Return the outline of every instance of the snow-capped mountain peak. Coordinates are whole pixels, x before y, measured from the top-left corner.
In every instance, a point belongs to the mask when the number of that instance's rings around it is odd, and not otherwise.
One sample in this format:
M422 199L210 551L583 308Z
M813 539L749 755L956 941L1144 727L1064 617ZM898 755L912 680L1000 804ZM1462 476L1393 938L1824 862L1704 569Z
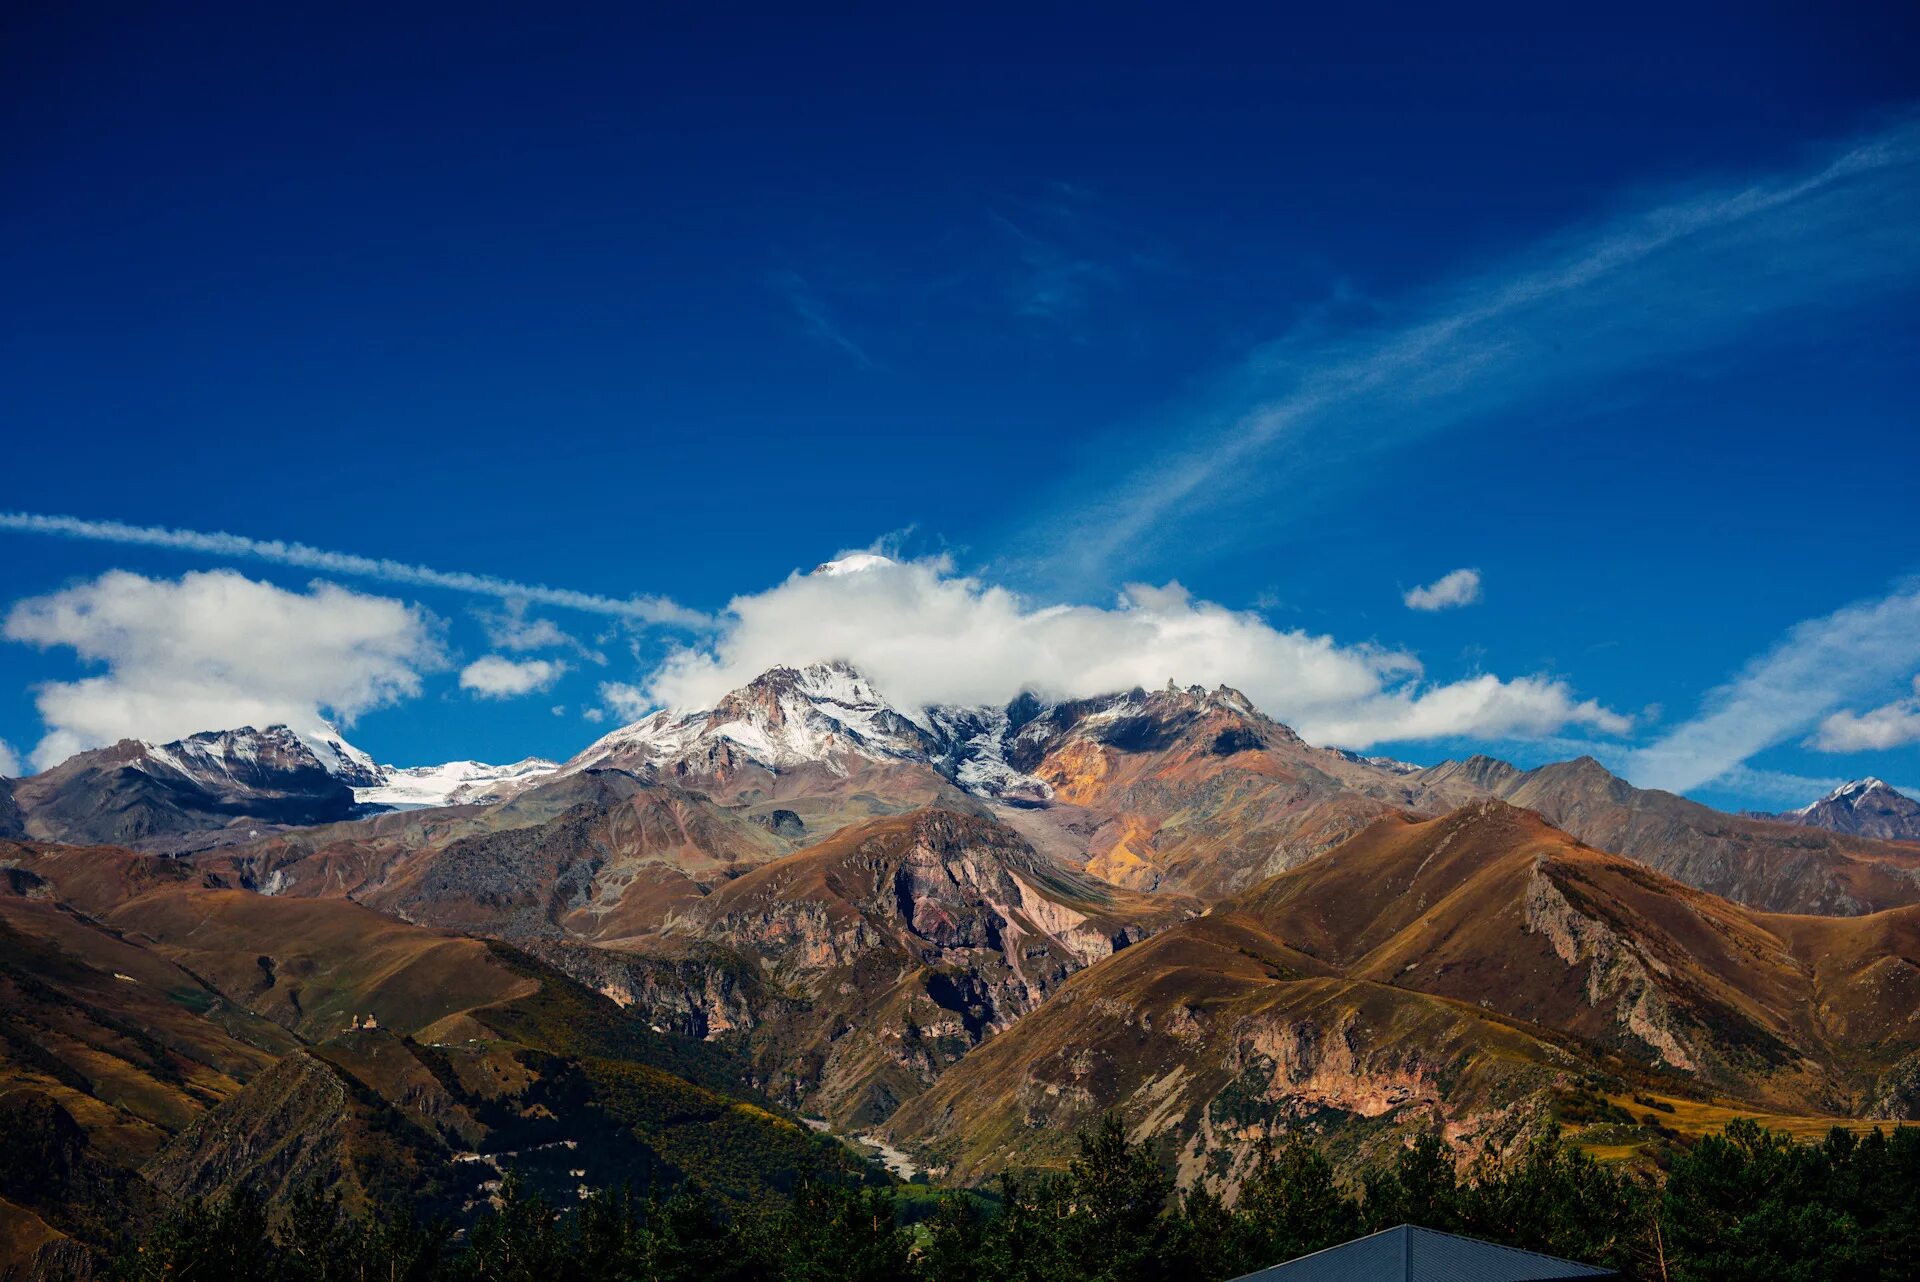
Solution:
M1883 781L1871 775L1861 779L1850 781L1837 787L1819 799L1788 813L1799 815L1806 815L1825 805L1836 803L1854 804L1876 790L1894 791Z
M1842 785L1811 804L1776 817L1785 822L1885 840L1920 841L1920 803L1875 777L1869 776Z
M248 726L228 730L200 732L168 743L142 742L136 764L150 773L173 773L201 785L217 788L284 788L293 780L326 776L349 782L342 772L360 773L363 764L377 772L369 757L334 738L317 750L310 740L284 725L272 725L263 730Z
M300 738L328 772L355 788L372 787L384 781L384 771L371 755L345 741L331 723L322 721L316 732L301 734Z
M908 710L896 707L856 668L838 661L772 668L705 709L661 709L600 739L561 768L564 773L598 766L685 778L723 776L748 763L777 772L814 762L844 774L858 761L914 760L930 765L968 793L1028 801L1045 800L1052 788L1032 772L1043 757L1071 738L1103 744L1172 743L1186 734L1203 732L1231 747L1298 741L1289 729L1265 718L1242 693L1227 687L1175 686L1150 692L1139 689L1084 700L1049 702L1025 693L1003 706L932 706Z
M192 780L262 786L272 777L318 770L351 787L371 787L383 782L383 769L365 752L345 741L331 724L321 721L313 731L299 732L282 723L259 729L249 725L227 730L198 732L168 743L141 742L142 755L156 767L177 772Z
M333 725L323 722L315 730L302 733L282 724L197 733L166 744L141 743L130 763L150 774L180 777L223 796L246 790L277 791L351 788L352 803L400 809L488 803L509 797L558 768L554 762L532 757L504 766L466 760L416 768L385 766L344 739Z
M569 772L597 765L684 771L722 768L738 758L777 770L814 762L841 770L852 759L881 760L928 755L933 745L926 730L888 703L862 674L843 661L774 667L706 709L661 709L600 739L562 768Z

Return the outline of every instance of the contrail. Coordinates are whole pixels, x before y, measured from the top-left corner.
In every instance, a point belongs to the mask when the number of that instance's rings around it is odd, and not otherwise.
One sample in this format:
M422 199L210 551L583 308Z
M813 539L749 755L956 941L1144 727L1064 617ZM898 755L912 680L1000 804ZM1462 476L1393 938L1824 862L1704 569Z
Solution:
M445 571L388 559L367 557L276 540L261 540L224 532L204 532L55 515L0 511L0 530L135 546L156 547L233 558L248 558L325 572L551 606L628 619L650 624L698 630L713 626L712 617L660 596L613 597L548 586L521 583L488 575Z

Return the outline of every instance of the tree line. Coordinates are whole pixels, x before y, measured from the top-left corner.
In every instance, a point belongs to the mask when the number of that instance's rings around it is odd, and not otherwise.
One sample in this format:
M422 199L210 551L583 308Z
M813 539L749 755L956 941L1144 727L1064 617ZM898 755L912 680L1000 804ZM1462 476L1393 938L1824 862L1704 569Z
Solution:
M1599 1163L1549 1126L1512 1162L1479 1159L1463 1176L1439 1137L1424 1137L1344 1187L1324 1154L1300 1135L1259 1147L1232 1206L1204 1183L1180 1194L1148 1145L1131 1143L1115 1117L1079 1137L1079 1154L1063 1172L1003 1178L994 1196L949 1191L918 1217L902 1190L805 1182L775 1211L732 1212L695 1190L640 1198L626 1191L596 1192L563 1214L508 1176L497 1204L458 1239L444 1226L418 1223L402 1211L349 1214L336 1194L309 1187L277 1215L252 1193L181 1205L115 1256L110 1275L121 1282L899 1282L1219 1282L1384 1228L1410 1223L1615 1268L1629 1278L1705 1282L1763 1277L1804 1282L1913 1278L1920 1256L1920 1127L1857 1136L1837 1128L1815 1145L1740 1119L1675 1156L1662 1184Z

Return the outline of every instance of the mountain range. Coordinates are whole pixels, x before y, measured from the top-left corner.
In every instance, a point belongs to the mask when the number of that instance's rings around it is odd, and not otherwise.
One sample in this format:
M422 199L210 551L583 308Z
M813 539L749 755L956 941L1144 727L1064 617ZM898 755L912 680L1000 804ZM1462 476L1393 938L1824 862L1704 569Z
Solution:
M19 780L0 779L0 835L82 844L113 843L163 854L257 838L262 831L336 821L378 810L468 804L499 800L554 769L554 764L533 757L504 767L466 761L430 767L401 768L380 765L325 724L314 735L277 725L198 733L166 744L127 740L76 755L47 771Z
M581 1182L690 1180L749 1202L808 1162L868 1180L874 1151L960 1184L1062 1159L1073 1129L1112 1108L1190 1177L1236 1178L1250 1140L1277 1127L1310 1127L1351 1164L1431 1128L1466 1150L1512 1144L1538 1116L1604 1114L1629 1148L1659 1136L1634 1100L1686 1100L1793 1116L1920 1116L1920 845L1902 839L1913 803L1870 780L1783 817L1736 816L1627 783L1588 758L1527 770L1484 756L1423 767L1312 746L1232 689L1173 686L1064 702L1023 695L1000 708L896 707L849 665L774 668L705 709L656 711L559 763L382 767L335 735L244 729L98 749L0 789L0 1129L69 1177L0 1185L0 1209L43 1262L85 1258L121 1205L320 1177L360 1200L403 1196L457 1219L506 1165L522 1165L562 1193Z

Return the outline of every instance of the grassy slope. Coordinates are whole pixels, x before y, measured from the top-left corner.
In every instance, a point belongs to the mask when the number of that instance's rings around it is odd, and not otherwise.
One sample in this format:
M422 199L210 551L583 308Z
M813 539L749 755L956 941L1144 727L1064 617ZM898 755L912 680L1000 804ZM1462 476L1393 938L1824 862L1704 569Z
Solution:
M282 1194L315 1175L341 1185L355 1202L421 1197L430 1211L457 1212L493 1165L449 1161L459 1150L487 1151L499 1165L526 1165L551 1193L570 1196L582 1164L596 1183L699 1180L727 1199L757 1200L807 1173L858 1180L872 1174L845 1149L741 1092L738 1064L701 1043L659 1034L612 1003L516 950L398 922L346 901L271 898L223 887L174 863L120 851L8 846L0 923L0 1118L33 1116L54 1129L101 1188L140 1167L168 1194L216 1193L245 1182ZM59 1232L98 1242L113 1228L91 1197L0 1190L20 1242ZM377 1014L381 1033L343 1033L353 1014ZM426 1046L405 1037L428 1028L455 1044Z

